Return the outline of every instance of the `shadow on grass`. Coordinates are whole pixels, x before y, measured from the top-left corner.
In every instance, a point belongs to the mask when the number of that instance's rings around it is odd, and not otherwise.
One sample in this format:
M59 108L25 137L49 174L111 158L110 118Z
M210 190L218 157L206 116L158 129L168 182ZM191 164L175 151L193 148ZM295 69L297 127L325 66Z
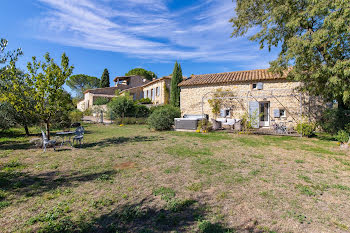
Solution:
M39 195L45 192L53 190L59 187L69 187L77 185L77 183L82 182L86 182L94 180L102 179L106 179L106 177L110 177L116 173L116 171L109 171L83 174L80 172L68 172L64 173L58 172L49 172L38 174L33 175L29 173L23 172L14 171L10 169L7 170L1 167L2 171L0 171L0 186L3 191L10 192L14 194L26 196L32 196Z
M33 144L32 144L28 141L22 141L9 140L1 142L0 143L0 150L24 150L32 148L34 148Z
M74 221L69 218L64 218L56 223L53 223L45 225L40 229L40 232L105 232L132 232L139 233L162 232L190 232L213 233L225 233L234 232L238 229L225 228L221 223L213 223L204 220L208 214L206 210L209 209L205 206L201 206L195 201L178 210L173 210L166 207L160 207L158 201L151 198L147 198L135 203L128 203L120 206L108 213L92 219L88 221L86 219L77 221Z
M77 147L84 148L98 147L102 148L107 147L111 145L116 145L125 143L142 142L147 142L164 140L164 138L163 137L155 136L137 136L133 137L115 137L104 139L98 142L86 143L82 144L81 146L77 146Z

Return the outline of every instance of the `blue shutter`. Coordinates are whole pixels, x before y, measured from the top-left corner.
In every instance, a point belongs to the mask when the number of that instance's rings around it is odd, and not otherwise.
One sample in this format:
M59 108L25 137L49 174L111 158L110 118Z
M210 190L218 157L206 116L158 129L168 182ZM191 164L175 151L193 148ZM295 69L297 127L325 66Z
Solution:
M263 84L264 83L261 82L257 83L257 88L258 90L262 90L263 88Z
M278 109L274 109L274 116L275 118L279 118L280 116L280 110Z
M226 117L226 112L223 108L221 111L220 109L220 116L222 117Z
M259 102L254 101L250 101L252 102L249 102L249 116L251 124L253 128L259 128Z

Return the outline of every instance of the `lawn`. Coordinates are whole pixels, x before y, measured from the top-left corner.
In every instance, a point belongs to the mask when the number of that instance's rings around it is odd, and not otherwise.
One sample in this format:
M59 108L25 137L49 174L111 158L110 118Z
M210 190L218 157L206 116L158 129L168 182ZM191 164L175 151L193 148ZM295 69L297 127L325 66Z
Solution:
M15 133L0 139L0 224L2 232L180 232L345 232L350 230L350 157L334 142L325 139L242 135L219 133L200 134L196 133L164 132L152 132L145 126L112 126L86 125L85 143L82 148L66 149L56 152L51 149L46 153L30 147L29 139Z

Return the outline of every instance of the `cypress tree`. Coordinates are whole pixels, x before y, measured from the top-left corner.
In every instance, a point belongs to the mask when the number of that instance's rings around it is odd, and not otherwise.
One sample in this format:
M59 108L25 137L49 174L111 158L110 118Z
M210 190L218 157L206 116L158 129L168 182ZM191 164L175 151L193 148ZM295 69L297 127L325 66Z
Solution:
M183 81L183 77L181 65L179 63L178 65L178 70L177 83L177 107L180 107L180 94L181 90L179 86L178 85L179 84Z
M101 88L110 87L110 82L109 73L107 68L105 68L101 78L101 82L100 86Z
M170 102L172 106L179 107L180 105L180 89L178 86L178 85L182 80L182 70L180 65L176 62L174 68L174 70L172 76L171 85Z

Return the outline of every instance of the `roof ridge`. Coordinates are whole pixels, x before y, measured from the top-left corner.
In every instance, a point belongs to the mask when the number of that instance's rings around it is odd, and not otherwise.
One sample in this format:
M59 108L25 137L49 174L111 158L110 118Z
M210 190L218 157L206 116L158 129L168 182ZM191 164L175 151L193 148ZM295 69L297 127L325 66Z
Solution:
M196 75L194 74L190 76L197 76L212 75L228 74L233 73L242 73L247 72L260 71L264 71L269 72L268 69L268 68L266 69L257 69L251 70L235 71L224 72L216 73L212 73L200 74ZM271 71L270 73L272 73Z

